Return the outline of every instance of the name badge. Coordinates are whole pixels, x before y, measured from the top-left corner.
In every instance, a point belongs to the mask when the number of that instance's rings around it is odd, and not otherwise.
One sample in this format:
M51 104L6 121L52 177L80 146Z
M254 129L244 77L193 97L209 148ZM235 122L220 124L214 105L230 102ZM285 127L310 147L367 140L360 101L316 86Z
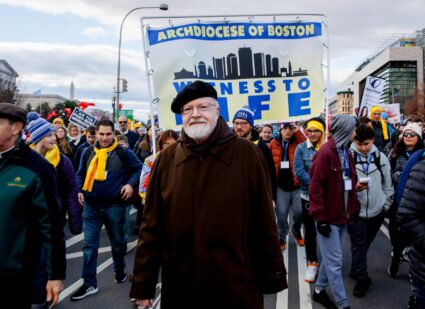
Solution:
M349 191L352 190L352 183L351 179L345 179L344 182L344 187L345 191Z
M281 161L280 168L283 169L288 169L290 168L289 163L289 161Z

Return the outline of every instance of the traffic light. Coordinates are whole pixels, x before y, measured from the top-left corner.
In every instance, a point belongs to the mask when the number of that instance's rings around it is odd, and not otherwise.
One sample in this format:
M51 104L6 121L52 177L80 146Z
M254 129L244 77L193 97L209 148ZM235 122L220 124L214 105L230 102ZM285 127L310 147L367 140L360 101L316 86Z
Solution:
M122 92L127 92L128 90L127 85L127 81L126 79L122 79Z

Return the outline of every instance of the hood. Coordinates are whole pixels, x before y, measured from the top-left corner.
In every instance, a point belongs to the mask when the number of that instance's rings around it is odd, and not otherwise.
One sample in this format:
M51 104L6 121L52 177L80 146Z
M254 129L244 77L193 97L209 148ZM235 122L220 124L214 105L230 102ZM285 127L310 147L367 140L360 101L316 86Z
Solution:
M336 144L337 148L343 148L348 147L351 141L351 137L356 125L356 120L353 116L347 115L337 115L333 117L331 124L331 132Z

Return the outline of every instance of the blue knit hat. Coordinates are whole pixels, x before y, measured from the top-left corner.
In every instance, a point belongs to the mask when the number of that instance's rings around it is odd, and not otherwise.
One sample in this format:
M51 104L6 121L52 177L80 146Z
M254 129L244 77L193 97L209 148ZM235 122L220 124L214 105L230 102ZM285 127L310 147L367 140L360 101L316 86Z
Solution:
M254 115L252 111L246 108L242 108L242 109L237 110L235 114L234 115L233 119L232 123L233 122L237 119L242 119L248 122L251 126L252 128L254 125Z
M39 118L39 119L34 120L29 124L27 128L29 133L30 133L30 140L32 144L36 144L38 142L51 132L55 132L56 128L49 122L43 118Z
M39 114L33 111L31 113L30 111L27 115L27 122L28 124L32 121L36 120L40 118Z
M388 113L384 112L381 112L381 118L384 119L388 119L389 117Z

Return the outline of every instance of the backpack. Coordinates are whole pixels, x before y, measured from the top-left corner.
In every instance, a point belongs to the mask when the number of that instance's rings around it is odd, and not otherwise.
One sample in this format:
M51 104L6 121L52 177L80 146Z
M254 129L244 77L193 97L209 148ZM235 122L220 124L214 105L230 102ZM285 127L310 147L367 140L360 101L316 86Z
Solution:
M379 156L376 156L376 152L372 152L373 162L376 166L381 175L382 182L384 180L384 176L382 170L382 168L380 160L381 153L379 151ZM354 155L354 164L356 165L358 163L357 158L358 156L356 155L358 154Z

